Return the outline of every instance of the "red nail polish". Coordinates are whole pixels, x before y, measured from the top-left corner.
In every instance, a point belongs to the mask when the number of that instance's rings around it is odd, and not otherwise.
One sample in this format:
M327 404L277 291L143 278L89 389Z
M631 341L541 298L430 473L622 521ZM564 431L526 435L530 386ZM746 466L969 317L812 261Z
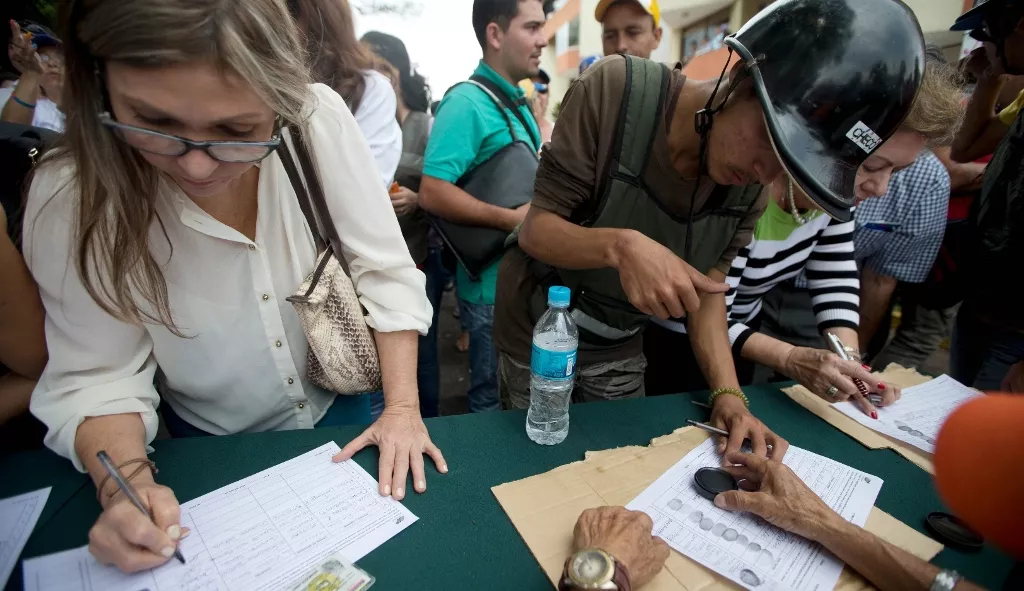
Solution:
M876 411L872 411L871 416L872 418L877 420L878 416L878 415Z
M879 390L883 390L883 392L886 388L885 384L883 383L879 383L879 387L878 385Z

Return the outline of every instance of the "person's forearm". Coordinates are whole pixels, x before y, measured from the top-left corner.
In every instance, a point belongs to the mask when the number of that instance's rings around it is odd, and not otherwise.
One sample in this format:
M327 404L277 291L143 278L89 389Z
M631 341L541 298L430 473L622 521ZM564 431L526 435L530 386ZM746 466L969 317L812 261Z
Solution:
M940 569L857 526L838 516L822 524L820 534L813 540L818 542L882 591L925 591L929 589ZM979 587L962 580L955 588L959 591L982 591Z
M961 191L970 191L979 189L987 164L974 162L957 162L952 159L950 147L933 148L933 152L943 164L950 176L950 191L954 193Z
M477 199L451 183L425 175L422 179L419 196L419 205L425 210L447 221L469 226L489 227L511 232L519 221L515 211L489 204Z
M795 347L790 344L756 331L744 343L740 353L743 358L768 367L784 375L789 375L786 366L786 359Z
M414 410L419 413L419 402L417 382L418 332L412 330L396 332L374 332L380 361L383 388L386 408Z
M825 334L830 333L836 336L847 346L859 350L860 342L859 336L857 331L848 327L834 326L836 327L830 327L824 330Z
M860 297L860 315L859 342L866 346L870 344L877 330L886 330L890 311L890 303L897 284L897 279L889 276L880 275L865 266L862 271Z
M725 294L702 294L700 298L700 309L689 314L688 328L692 348L699 366L706 381L711 389L722 388L739 388L739 382L737 377L729 340L726 310ZM724 281L724 274L714 269L708 276L714 281Z
M106 451L116 465L134 459L147 457L146 448L146 428L141 416L137 413L87 417L78 427L75 440L75 450L97 487L108 475L96 457L100 450ZM133 482L153 482L153 476L149 470L142 470ZM112 491L109 480L101 494L104 504Z
M953 144L951 156L956 162L970 162L990 153L994 147L989 145L990 141L978 141L984 138L993 137L993 126L1001 126L1005 132L1006 127L998 118L995 113L996 102L1004 84L1004 77L982 77L978 82L968 104L965 120L957 134Z
M0 120L31 126L35 111L34 107L27 107L17 102L15 98L23 102L34 106L40 98L40 78L38 74L26 73L21 76L18 84L14 89L11 96L0 112Z
M620 249L627 248L632 234L640 234L630 230L611 228L586 228L568 221L556 214L538 207L532 207L528 213L519 234L519 245L528 254L536 259L559 268L578 270L617 267Z
M0 377L0 426L14 418L28 412L31 396L37 380L27 378L16 373L9 373Z
M44 325L45 314L36 285L21 255L7 236L5 221L0 239L0 292L0 361L14 371L28 378L38 379L47 361Z

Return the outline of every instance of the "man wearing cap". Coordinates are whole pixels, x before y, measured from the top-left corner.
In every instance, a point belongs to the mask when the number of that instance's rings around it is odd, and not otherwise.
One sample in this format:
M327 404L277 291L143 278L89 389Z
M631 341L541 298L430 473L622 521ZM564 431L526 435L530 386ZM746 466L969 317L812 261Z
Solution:
M967 220L970 236L962 265L969 276L964 280L965 296L954 328L951 355L951 373L959 381L983 390L997 390L1024 376L1024 313L1019 290L1011 288L1019 284L1017 271L1024 256L1024 197L1020 188L1024 178L1024 121L1019 112L990 126L972 141L984 142L986 135L1006 133L986 169L980 194L973 202ZM984 69L970 103L963 133L969 136L979 130L979 121L986 122L992 117L995 102L1008 74L1024 74L1024 0L988 0L962 15L950 30L969 31L972 37L983 42L988 67Z
M750 414L733 365L726 320L725 277L738 250L747 244L768 199L761 187L775 180L784 165L793 179L829 216L850 220L856 171L875 148L899 127L923 78L924 44L912 12L896 0L782 0L773 4L724 42L741 60L719 80L692 81L660 64L627 56L609 57L587 70L569 90L550 145L543 151L530 210L500 266L495 313L495 342L499 352L499 386L505 406L524 408L529 404L532 328L546 308L544 295L552 284L572 289L571 313L580 331L574 399L584 401L644 396L642 333L650 317L686 317L699 367L712 391L712 423L731 432L721 449L737 450L746 437L761 456L770 444L779 458L787 445ZM864 65L874 76L865 79L859 66L848 81L822 75L844 61ZM805 34L813 24L820 35Z
M601 0L595 10L595 19L602 24L602 40L605 57L619 53L650 59L653 52L659 47L662 36L658 0Z
M23 28L12 20L11 25L12 36L8 51L12 63L21 74L16 87L0 89L0 120L8 122L41 127L60 132L64 131L65 119L59 107L60 98L63 91L64 73L63 58L59 39L46 27L30 22Z

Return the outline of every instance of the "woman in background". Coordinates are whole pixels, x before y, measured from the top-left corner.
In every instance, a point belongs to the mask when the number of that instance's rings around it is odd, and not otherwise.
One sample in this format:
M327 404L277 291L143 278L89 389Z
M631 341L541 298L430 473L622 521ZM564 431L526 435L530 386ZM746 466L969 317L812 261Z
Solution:
M419 339L418 374L421 413L424 418L438 416L440 380L437 344L437 323L446 275L442 261L443 241L432 230L426 215L418 206L418 194L423 167L423 159L433 119L427 112L431 102L430 90L425 78L413 69L404 43L396 37L377 31L370 31L360 40L388 64L397 77L398 99L397 118L402 127L403 151L395 179L398 186L391 194L391 200L413 259L426 275L427 296L433 308L433 319L430 331ZM374 412L379 411L381 399L375 396Z
M383 186L391 186L402 154L402 131L396 117L398 110L396 95L390 80L378 70L375 55L356 39L352 10L347 0L294 0L289 3L305 46L313 81L325 84L340 94L353 114L377 164Z

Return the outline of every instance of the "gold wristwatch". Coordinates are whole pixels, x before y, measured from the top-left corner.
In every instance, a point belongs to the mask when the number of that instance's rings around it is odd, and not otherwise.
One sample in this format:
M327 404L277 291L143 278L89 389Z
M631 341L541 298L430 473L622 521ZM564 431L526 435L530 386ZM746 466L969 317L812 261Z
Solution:
M558 586L559 591L586 590L631 591L628 572L625 566L605 551L597 548L585 548L574 553L566 562L562 577Z

